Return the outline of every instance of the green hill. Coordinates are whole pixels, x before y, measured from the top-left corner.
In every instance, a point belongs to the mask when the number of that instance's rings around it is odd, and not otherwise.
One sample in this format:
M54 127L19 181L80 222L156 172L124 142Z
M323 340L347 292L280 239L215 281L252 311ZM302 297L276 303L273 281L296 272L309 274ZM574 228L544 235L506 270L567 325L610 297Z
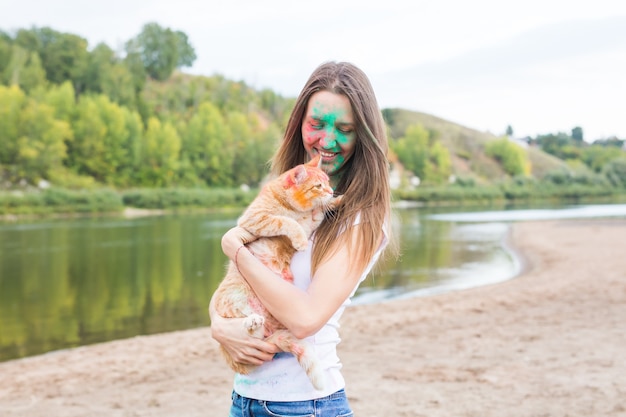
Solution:
M481 132L429 114L397 108L383 109L383 114L389 129L389 134L392 141L402 137L409 126L419 124L426 129L449 150L451 158L453 175L458 177L471 178L480 183L486 183L496 179L505 178L506 175L501 166L494 159L487 156L484 151L486 142L500 138L488 132ZM536 147L530 146L527 148L531 167L531 175L538 178L553 170L565 167L565 162L544 152Z

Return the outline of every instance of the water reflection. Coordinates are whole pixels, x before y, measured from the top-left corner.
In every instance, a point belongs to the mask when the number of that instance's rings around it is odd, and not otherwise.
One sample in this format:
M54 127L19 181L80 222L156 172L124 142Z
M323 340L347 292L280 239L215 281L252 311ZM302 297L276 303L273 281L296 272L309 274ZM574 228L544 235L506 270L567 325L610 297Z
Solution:
M222 276L226 260L220 249L219 238L235 221L231 219L220 223L200 217L160 217L134 220L76 220L0 226L0 359L26 356L56 349L133 336L194 327L208 324L207 302Z
M394 298L404 298L472 287L509 279L516 274L519 266L515 258L503 242L509 230L509 225L505 223L463 224L432 220L421 211L409 210L402 212L395 232L400 239L402 252L399 261L388 260L382 264L381 272L376 273L359 289L354 300L355 304L377 302Z
M33 355L53 350L122 338L208 325L207 304L223 275L226 259L221 251L220 239L224 232L235 224L236 215L210 214L128 219L84 219L24 222L12 224L0 224L0 360ZM402 250L401 259L382 262L357 293L355 303L376 302L390 298L420 295L465 288L510 278L516 271L515 258L501 245L509 226L508 221L491 218L486 222L476 223L476 218L468 220L468 213L457 213L455 218L427 210L406 209L398 212L398 221L393 225ZM626 215L626 206L619 207Z

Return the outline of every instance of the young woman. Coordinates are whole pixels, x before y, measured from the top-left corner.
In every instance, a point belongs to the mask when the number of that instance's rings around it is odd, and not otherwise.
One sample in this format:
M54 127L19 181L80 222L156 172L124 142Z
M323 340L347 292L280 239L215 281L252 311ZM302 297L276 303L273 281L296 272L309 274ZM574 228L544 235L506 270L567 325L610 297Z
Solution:
M292 354L278 353L276 346L247 335L241 320L220 318L210 306L212 337L225 347L238 362L260 366L248 375L236 374L230 417L257 416L300 416L333 417L353 415L344 392L345 385L337 352L339 319L359 285L365 278L388 244L391 208L387 154L388 146L385 127L375 95L367 76L352 63L323 63L313 72L299 96L289 120L283 140L272 161L272 174L277 175L319 154L322 158L322 167L328 174L336 194L343 194L342 203L335 212L328 214L314 235L307 250L294 255L291 265L295 285L286 282L272 273L242 245L255 238L236 226L222 237L222 249L229 258L236 261L242 274L268 310L298 338L307 339L322 363L326 379L323 391L316 391Z

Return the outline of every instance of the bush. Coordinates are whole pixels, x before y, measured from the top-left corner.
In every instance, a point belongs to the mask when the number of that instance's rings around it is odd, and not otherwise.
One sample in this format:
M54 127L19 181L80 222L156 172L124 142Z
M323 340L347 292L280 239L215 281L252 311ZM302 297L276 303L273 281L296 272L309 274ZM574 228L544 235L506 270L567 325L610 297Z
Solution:
M530 175L530 164L527 152L518 145L510 141L506 138L499 139L488 142L485 146L485 154L499 161L506 173L512 176L525 175Z
M111 189L85 190L78 191L56 188L43 190L0 192L0 214L39 214L62 213L96 213L122 211L123 207L122 199L118 193Z
M394 190L394 200L401 200L416 201L428 204L466 203L490 203L504 199L502 192L496 187L483 186L479 187L471 187L451 186L426 186L411 190Z
M575 184L591 186L597 186L604 187L610 185L606 177L590 171L583 170L575 171L563 169L557 169L549 172L541 178L541 182L548 183L555 185L573 185Z
M122 193L122 201L125 206L148 209L163 209L192 208L215 209L233 207L244 207L248 205L256 195L255 190L248 191L240 189L202 188L187 189L181 188L170 188L160 189L143 189L129 190Z
M626 157L622 158L616 159L608 163L603 169L603 173L607 179L612 185L617 187L626 188Z

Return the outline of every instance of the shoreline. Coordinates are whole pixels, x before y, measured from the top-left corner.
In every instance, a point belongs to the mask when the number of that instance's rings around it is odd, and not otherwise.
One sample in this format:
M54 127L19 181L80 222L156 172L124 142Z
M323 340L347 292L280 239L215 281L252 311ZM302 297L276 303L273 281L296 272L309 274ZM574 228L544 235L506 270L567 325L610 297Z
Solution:
M356 416L491 416L495 417L558 416L626 416L626 360L622 351L626 343L626 258L620 245L626 235L626 219L577 220L514 223L506 240L522 263L518 276L499 283L429 296L352 306L347 309L342 320L339 354L343 361L348 396ZM228 415L233 374L223 361L208 327L149 336L142 336L54 352L0 363L0 415L8 417L65 416L187 416Z

